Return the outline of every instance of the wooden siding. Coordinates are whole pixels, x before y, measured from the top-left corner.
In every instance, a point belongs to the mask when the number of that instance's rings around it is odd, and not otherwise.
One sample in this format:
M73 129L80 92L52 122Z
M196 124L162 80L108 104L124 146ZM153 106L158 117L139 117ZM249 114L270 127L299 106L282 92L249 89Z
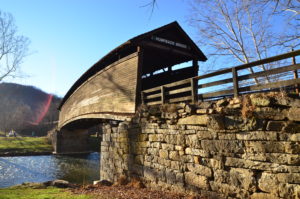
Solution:
M89 118L90 114L94 118L96 117L108 119L117 119L126 115L135 113L136 105L136 90L137 82L138 60L138 53L134 53L108 66L91 77L73 92L62 107L60 113L59 128L70 122L78 119Z

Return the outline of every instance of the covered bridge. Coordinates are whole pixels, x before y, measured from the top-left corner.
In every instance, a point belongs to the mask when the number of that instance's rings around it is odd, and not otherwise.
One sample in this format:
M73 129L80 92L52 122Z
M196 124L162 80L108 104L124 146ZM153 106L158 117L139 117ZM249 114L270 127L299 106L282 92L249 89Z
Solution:
M96 118L118 120L122 120L136 112L137 106L141 104L141 91L147 89L196 76L198 73L198 61L205 61L207 59L203 53L184 31L176 21L161 27L133 38L117 47L101 59L90 68L77 80L64 97L59 107L60 112L59 119L59 129L73 125L81 120ZM171 67L187 61L192 61L192 66L175 70Z

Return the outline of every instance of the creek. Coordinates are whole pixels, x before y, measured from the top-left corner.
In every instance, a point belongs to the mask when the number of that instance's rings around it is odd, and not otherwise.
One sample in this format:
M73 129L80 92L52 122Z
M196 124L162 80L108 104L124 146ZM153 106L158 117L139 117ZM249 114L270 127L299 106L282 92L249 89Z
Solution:
M53 180L57 179L61 179L66 180L72 183L82 184L86 184L91 183L95 180L99 180L100 157L99 153L92 153L84 155L76 155L68 156L52 155L30 156L2 157L0 157L0 188L7 187L23 183L24 182L41 182Z

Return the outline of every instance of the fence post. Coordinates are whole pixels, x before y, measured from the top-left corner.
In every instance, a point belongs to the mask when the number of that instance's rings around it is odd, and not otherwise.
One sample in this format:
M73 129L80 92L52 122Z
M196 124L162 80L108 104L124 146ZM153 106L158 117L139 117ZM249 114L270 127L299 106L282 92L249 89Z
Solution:
M141 95L141 100L143 105L146 104L145 99L145 94L142 90Z
M190 79L191 85L191 91L192 103L195 104L198 100L198 94L197 90L198 92L197 85L198 87L197 80L198 79L192 78Z
M236 67L233 67L232 69L233 83L233 89L234 97L238 97L239 96L239 92L238 79L237 71Z
M298 79L298 73L297 69L293 71L294 75L294 79ZM299 85L297 84L295 84L295 90L296 94L299 94ZM295 65L296 65L296 58L294 55L292 58L292 64ZM293 48L292 51L294 51Z
M161 103L164 104L165 104L165 87L163 86L161 86Z

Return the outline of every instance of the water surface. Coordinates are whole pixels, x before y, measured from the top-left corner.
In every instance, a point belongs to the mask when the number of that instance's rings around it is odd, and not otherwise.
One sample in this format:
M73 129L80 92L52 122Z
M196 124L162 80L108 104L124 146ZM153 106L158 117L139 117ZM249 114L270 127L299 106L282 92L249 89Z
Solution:
M0 187L6 187L18 184L25 182L42 182L57 179L61 179L66 180L73 183L92 183L93 180L99 180L99 168L100 160L99 153L92 153L87 155L65 156L52 155L36 156L27 156L5 157L0 157Z

